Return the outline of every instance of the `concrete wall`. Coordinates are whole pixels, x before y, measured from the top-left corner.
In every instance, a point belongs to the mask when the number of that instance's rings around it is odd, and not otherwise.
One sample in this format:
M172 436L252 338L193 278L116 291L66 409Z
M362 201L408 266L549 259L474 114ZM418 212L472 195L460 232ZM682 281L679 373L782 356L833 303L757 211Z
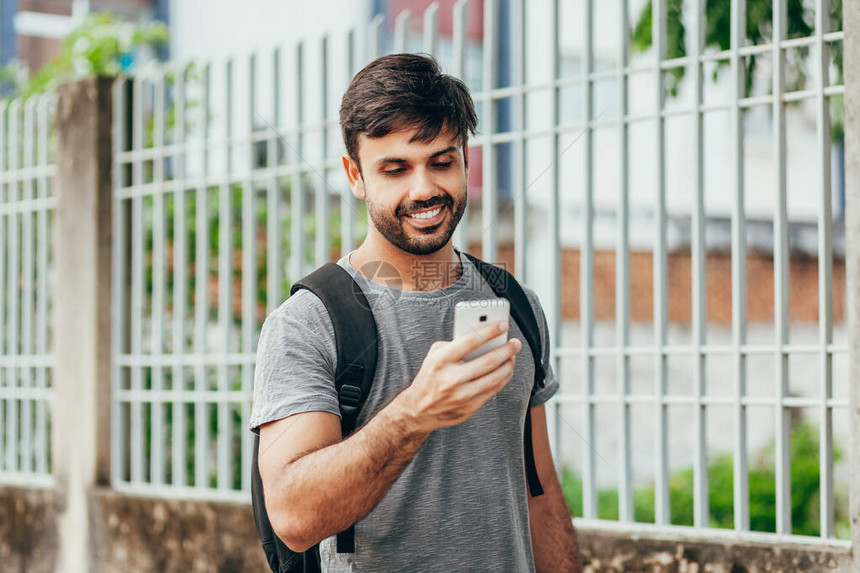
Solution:
M255 528L250 504L220 502L155 499L119 494L108 489L99 488L92 491L89 500L91 558L89 570L95 572L266 572L268 568ZM55 490L48 488L1 487L0 492L0 572L5 573L36 573L73 570L61 566L58 527L59 497Z
M91 527L95 545L91 571L102 573L187 572L264 572L268 570L253 522L250 504L223 502L156 499L120 494L105 488L94 489L90 498ZM789 572L850 572L850 554L845 550L786 544L777 545L683 538L679 535L655 537L579 527L579 538L585 572L635 573L706 572L720 573ZM3 573L40 573L54 570L58 556L56 496L52 489L0 488L0 562Z
M93 517L93 537L96 543L94 570L108 572L216 572L266 572L268 568L254 524L251 505L238 503L156 499L119 494L108 489L97 489L91 497L91 513Z
M191 572L264 572L268 570L254 526L250 504L241 503L156 499L121 494L99 487L89 497L94 557L91 570L98 573ZM825 573L850 571L850 553L844 550L789 544L744 543L667 535L656 537L580 527L579 538L585 572L637 573L704 572L722 573L787 572ZM35 573L53 571L57 563L56 495L52 490L0 487L0 569L5 573Z
M57 506L57 496L53 489L37 489L5 486L0 488L0 570L4 573L37 573L53 571L58 557Z
M802 572L806 573L833 572L851 572L851 554L847 550L784 544L761 544L686 538L666 536L655 538L605 531L585 531L580 528L580 546L584 572L627 573L668 573L699 572L722 573L753 573L766 571L776 573Z

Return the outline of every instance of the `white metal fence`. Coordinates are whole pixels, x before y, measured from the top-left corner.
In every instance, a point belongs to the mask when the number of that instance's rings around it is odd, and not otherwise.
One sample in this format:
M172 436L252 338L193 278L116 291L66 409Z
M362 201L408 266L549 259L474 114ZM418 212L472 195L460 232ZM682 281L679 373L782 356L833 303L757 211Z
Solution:
M553 402L554 453L581 474L581 516L588 520L611 517L601 509L601 466L614 476L611 492L621 522L651 521L658 527L678 522L672 514L671 413L682 409L690 419L692 511L689 525L705 529L716 522L710 491L718 481L732 480L730 527L741 536L751 528L749 422L753 410L772 415L775 534L792 534L793 420L800 411L812 412L816 428L820 539L835 544L834 412L847 411L847 398L834 395L834 357L845 356L846 346L834 338L830 110L844 89L829 80L842 31L830 29L828 0L816 1L812 36L788 38L786 1L774 2L771 41L750 46L745 39L745 2L732 0L729 49L717 50L705 46L705 2L685 3L686 55L667 59L667 3L654 0L650 50L635 56L630 49L631 7L620 1L613 22L617 44L608 52L600 45L598 15L608 4L484 0L484 32L478 47L465 34L466 1L456 3L451 38L439 37L435 4L424 16L421 33L411 33L407 15L395 19L393 49L422 49L438 55L449 72L471 79L480 117L480 134L469 146L481 163L480 196L454 241L463 247L480 241L485 260L497 260L501 242L513 240L516 272L540 292L549 319L553 362L564 390ZM354 203L340 171L341 141L336 119L339 97L353 72L385 47L384 22L378 18L366 29L232 61L146 71L115 89L115 190L113 475L116 488L166 494L247 498L250 461L249 411L256 339L264 315L283 300L291 282L339 252L350 250L363 235L362 209ZM815 131L814 186L817 234L819 324L815 341L799 343L789 338L789 177L787 109L802 102L814 110ZM746 163L747 120L761 110L770 111L771 170L775 324L766 341L751 340L747 323L747 216L749 175L760 167ZM732 322L727 341L716 343L707 323L707 222L725 211L730 218ZM679 219L691 224L692 318L685 343L672 340L667 310L669 231ZM631 337L631 232L644 206L653 259L653 321L645 344ZM615 320L604 343L594 315L596 232L608 212L615 255ZM565 334L562 300L563 249L580 251L578 343ZM713 476L710 420L713 411L728 412L732 447L730 476ZM797 356L817 359L812 394L791 395L789 362ZM753 94L746 87L746 69L751 57L770 60L769 93ZM634 444L654 459L650 502L638 494ZM770 363L767 395L749 394L749 363L764 356ZM808 84L788 91L786 53L801 50ZM718 127L728 126L728 176L707 149ZM667 76L685 69L687 104L668 98ZM710 76L716 71L731 92L726 103L708 100ZM632 363L647 359L651 387L643 392ZM676 157L689 157L686 182L668 176ZM651 154L647 174L635 172L641 147ZM507 80L501 81L500 43L508 46ZM641 443L642 409L648 412L650 444ZM730 365L717 381L710 372L714 362ZM506 37L499 34L501 6L508 10ZM654 517L637 516L639 503L650 503ZM569 441L577 443L577 459L563 458ZM616 435L610 447L599 446L603 432ZM729 191L709 183L725 175ZM578 240L564 238L576 227Z
M0 483L51 484L50 420L52 368L50 318L53 285L51 280L54 158L51 126L55 104L53 95L48 95L23 101L0 102Z

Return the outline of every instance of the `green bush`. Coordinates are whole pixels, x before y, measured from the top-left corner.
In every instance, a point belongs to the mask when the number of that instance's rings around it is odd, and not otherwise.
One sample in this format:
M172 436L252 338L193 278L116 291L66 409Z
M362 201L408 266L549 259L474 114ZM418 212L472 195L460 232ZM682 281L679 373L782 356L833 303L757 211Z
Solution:
M820 535L820 510L819 431L816 425L801 421L791 432L791 484L792 530L793 534L815 536ZM751 531L776 532L775 498L774 444L770 443L757 454L749 468L749 501L750 527ZM733 459L731 454L719 454L712 459L708 467L709 499L709 526L718 528L733 528L734 503L733 482ZM693 525L693 469L689 468L673 472L669 479L670 501L670 522L674 525ZM562 470L562 490L573 516L583 516L582 497L583 486L581 477L565 465ZM633 488L634 520L638 522L653 523L655 502L654 483ZM836 489L834 504L837 537L847 538L849 531L847 492L844 487ZM618 520L618 494L614 488L602 488L597 491L598 518ZM834 464L842 457L841 449L834 443Z

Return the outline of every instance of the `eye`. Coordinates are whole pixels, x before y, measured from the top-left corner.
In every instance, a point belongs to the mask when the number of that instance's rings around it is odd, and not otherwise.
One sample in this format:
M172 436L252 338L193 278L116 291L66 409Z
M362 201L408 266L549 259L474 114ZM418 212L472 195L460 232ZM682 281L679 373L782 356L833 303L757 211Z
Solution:
M383 173L386 176L395 176L405 171L405 168L396 168L394 169L384 170Z
M437 169L445 169L449 168L452 164L452 160L447 162L438 162L433 164L433 167Z

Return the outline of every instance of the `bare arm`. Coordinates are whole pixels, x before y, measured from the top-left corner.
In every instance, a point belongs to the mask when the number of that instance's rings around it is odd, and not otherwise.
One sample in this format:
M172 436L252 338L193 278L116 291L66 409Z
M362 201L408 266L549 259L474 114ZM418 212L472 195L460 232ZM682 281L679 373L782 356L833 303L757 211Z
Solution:
M340 441L340 423L337 416L320 412L298 414L261 427L259 465L266 497L266 508L275 531L292 550L303 551L329 536L344 530L367 514L378 503L430 433L437 428L456 425L471 417L483 404L507 385L513 375L515 355L521 348L520 341L514 338L498 349L468 362L462 362L463 357L499 332L498 322L449 342L434 342L414 381L365 425L346 439Z
M575 530L556 473L551 454L547 432L545 407L542 405L531 410L532 436L537 470L545 493L537 497L529 497L528 502L532 542L536 572L582 573Z

